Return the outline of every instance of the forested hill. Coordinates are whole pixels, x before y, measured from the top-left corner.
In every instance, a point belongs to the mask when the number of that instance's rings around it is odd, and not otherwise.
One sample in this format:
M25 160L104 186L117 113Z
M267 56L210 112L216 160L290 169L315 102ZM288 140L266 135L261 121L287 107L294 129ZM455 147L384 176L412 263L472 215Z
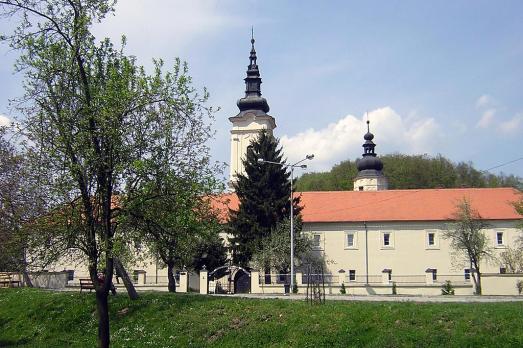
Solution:
M384 165L383 171L389 182L389 189L443 188L476 187L515 187L523 191L523 183L522 178L512 175L496 175L476 170L471 163L461 162L457 164L440 155L433 157L426 155L414 155L388 154L380 157ZM305 174L297 180L297 191L324 191L353 190L353 180L357 174L356 161L347 160L336 165L328 172Z

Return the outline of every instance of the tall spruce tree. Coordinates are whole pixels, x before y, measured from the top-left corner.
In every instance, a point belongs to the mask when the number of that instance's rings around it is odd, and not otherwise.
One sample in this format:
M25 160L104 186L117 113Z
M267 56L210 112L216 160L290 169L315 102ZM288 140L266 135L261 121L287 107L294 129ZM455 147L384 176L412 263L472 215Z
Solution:
M262 239L268 237L277 224L290 216L289 202L290 196L290 172L285 165L278 140L263 130L255 141L248 147L246 157L243 161L245 173L237 175L237 179L233 186L240 203L237 211L230 210L229 228L232 235L233 259L234 263L244 266L248 266L254 252L259 248ZM299 223L301 207L299 206L300 198L295 196L293 201L295 218ZM259 159L280 163L283 165L260 163Z

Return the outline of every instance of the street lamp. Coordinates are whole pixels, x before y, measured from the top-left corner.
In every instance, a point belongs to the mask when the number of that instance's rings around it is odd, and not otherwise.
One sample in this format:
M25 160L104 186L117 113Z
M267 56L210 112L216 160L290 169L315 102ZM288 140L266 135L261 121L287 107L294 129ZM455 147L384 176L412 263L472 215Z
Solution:
M294 229L294 225L293 200L293 174L294 168L299 168L306 169L307 165L301 163L306 160L311 160L314 158L314 154L310 154L303 159L293 164L288 164L265 160L261 158L257 160L260 163L266 163L278 165L283 167L290 168L291 173L290 188L290 224L291 222L290 231L290 250L291 248L290 257L290 263L291 267L290 274L291 279L290 288L290 292L292 292L294 288Z

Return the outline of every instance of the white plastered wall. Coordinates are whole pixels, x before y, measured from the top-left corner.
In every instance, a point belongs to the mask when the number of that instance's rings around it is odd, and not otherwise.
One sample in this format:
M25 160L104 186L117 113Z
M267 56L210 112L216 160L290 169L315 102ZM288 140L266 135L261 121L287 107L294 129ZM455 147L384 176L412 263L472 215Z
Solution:
M270 116L257 117L251 113L247 113L244 117L236 119L237 118L231 118L232 126L230 139L231 149L230 172L229 181L234 182L236 174L244 174L244 170L242 161L245 157L247 150L247 148L258 135L261 130L267 130L268 133L272 135L273 129L275 128L274 119Z
M356 178L354 181L354 191L360 191L360 187L363 187L363 191L379 191L388 189L388 180L383 176L379 177L375 177L369 178L364 177L362 178Z
M455 256L450 247L449 241L443 238L443 233L448 226L445 222L384 222L380 223L367 223L368 257L368 273L371 277L381 276L384 269L391 269L393 275L415 276L421 280L424 276L427 268L437 269L438 276L449 275L456 275L451 279L464 280L464 269L471 267L461 258ZM356 270L356 277L364 277L366 273L366 243L365 228L363 223L304 223L303 232L310 235L317 234L321 235L320 249L324 254L327 261L327 269L331 274L338 275L338 271L343 268L348 276L348 270ZM496 258L509 246L514 246L521 232L515 226L515 222L507 221L490 221L490 226L485 232L488 238L495 257L489 261L484 261L481 266L481 271L485 273L498 273L503 265ZM355 245L351 247L347 246L346 233L355 233ZM428 246L428 232L435 233L436 241L434 246ZM496 242L496 232L503 232L504 245L498 246ZM390 246L383 246L383 233L390 233Z

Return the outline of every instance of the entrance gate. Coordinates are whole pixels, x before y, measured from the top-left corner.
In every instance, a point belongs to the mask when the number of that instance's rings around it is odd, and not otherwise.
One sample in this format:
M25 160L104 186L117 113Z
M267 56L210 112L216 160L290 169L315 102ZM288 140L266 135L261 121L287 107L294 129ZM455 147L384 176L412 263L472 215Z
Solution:
M250 272L241 267L233 265L219 267L209 273L208 277L209 283L209 293L221 294L250 293L251 289Z

